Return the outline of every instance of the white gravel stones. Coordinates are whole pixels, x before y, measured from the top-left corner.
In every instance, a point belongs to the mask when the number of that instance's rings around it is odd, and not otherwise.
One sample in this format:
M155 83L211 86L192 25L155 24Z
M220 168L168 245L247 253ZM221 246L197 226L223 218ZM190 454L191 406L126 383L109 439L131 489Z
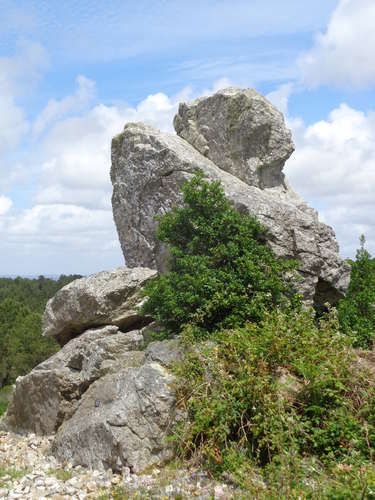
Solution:
M228 499L236 497L235 491L227 485L219 483L208 478L206 474L196 470L154 469L151 474L135 475L125 469L121 475L108 471L88 470L80 466L74 467L68 462L62 467L50 453L50 447L54 436L42 437L31 434L22 436L0 431L0 500L7 499L18 500L86 500L93 499L109 500L116 498L170 499L176 498L219 499Z

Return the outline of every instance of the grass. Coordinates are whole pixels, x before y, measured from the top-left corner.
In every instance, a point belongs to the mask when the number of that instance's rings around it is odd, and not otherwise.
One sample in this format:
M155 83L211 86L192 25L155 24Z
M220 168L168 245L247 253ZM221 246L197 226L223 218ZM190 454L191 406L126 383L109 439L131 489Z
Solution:
M48 474L48 475L53 476L58 480L61 481L67 481L73 477L73 472L69 470L61 469L49 469Z
M5 467L0 465L0 488L5 486L7 485L7 481L13 481L19 479L24 476L30 472L29 469L17 469L13 467ZM7 480L3 479L7 477Z

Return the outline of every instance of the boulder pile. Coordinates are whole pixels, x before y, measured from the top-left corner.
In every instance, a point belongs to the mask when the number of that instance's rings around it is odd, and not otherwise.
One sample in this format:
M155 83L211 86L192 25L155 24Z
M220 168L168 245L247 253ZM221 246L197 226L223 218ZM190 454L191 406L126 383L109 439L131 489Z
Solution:
M177 135L163 133L143 123L129 123L112 142L113 213L127 266L74 281L60 290L48 303L43 317L43 335L55 337L62 349L16 382L7 412L1 423L2 428L10 431L48 436L53 435L51 451L59 461L96 469L127 470L137 473L168 460L173 456L173 449L167 438L175 422L186 416L177 408L171 365L184 357L178 340L154 342L152 333L158 330L152 319L140 315L139 309L144 299L142 289L148 281L167 268L168 251L155 240L156 216L181 203L180 187L200 168L209 179L220 180L227 196L239 211L255 215L266 229L266 241L280 257L299 260L300 288L307 303L321 305L327 301L334 303L345 293L349 278L349 268L339 257L337 243L332 229L319 221L318 216L288 185L282 170L294 149L290 131L286 128L283 117L267 100L255 91L229 88L189 104L181 104L174 120ZM290 380L284 375L288 388Z
M120 268L114 271L101 273L74 281L62 289L48 302L43 319L43 330L45 335L55 336L64 345L60 351L39 365L25 376L17 379L2 427L18 433L32 432L41 435L55 435L52 444L52 453L61 461L94 468L120 471L126 467L133 472L139 472L153 465L162 463L172 457L172 448L165 438L170 434L172 424L179 418L173 386L174 378L168 368L183 355L176 341L151 342L146 346L145 339L150 339L151 320L140 316L138 309L143 299L140 293L143 285L157 273L147 268Z
M113 185L112 205L114 217L125 260L129 267L144 266L164 272L167 264L167 252L155 239L156 226L155 215L162 214L181 201L180 186L200 168L209 179L220 180L227 196L239 211L255 215L267 230L267 242L280 257L299 260L300 290L307 303L321 306L326 302L335 303L347 290L350 267L339 258L337 242L333 230L319 221L317 212L306 204L288 185L283 172L284 164L294 150L291 134L285 125L282 114L260 94L250 89L228 88L188 104L182 103L174 120L177 135L162 132L142 123L128 123L121 134L113 138L111 178Z

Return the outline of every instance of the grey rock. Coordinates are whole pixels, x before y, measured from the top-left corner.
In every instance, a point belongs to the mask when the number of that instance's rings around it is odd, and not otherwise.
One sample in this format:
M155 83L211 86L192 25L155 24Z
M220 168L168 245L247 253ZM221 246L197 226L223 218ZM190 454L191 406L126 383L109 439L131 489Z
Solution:
M154 341L148 345L145 351L145 357L147 362L155 362L160 364L165 367L169 368L173 366L176 362L181 362L184 358L184 351L182 347L178 338L173 339L160 341Z
M144 352L139 351L143 346L143 337L139 331L134 331L123 333L115 325L89 330L69 342L57 353L39 365L24 377L18 377L12 394L3 424L7 429L19 432L34 432L38 434L53 434L63 422L72 416L82 395L95 380L108 373L116 372L130 366L140 366L144 360Z
M71 419L63 424L58 431L52 446L52 451L59 461L71 461L77 465L82 465L90 468L120 470L128 467L133 472L140 472L154 465L163 463L173 457L173 449L166 439L176 418L176 399L173 387L174 377L158 363L149 363L137 368L129 368L114 374L109 374L92 384L83 397L77 410Z
M141 329L141 335L142 333L144 339L145 345L147 345L156 340L159 339L162 334L165 330L165 328L155 321L153 321Z
M181 103L174 122L176 132L202 154L212 160L217 166L248 184L262 189L267 188L281 187L287 189L282 171L283 166L294 150L291 133L284 123L283 115L265 98L253 89L228 88L219 91L211 96L198 99L189 104Z
M156 275L156 271L145 268L128 268L122 267L111 271L104 271L85 278L78 279L59 290L53 298L48 301L43 317L43 335L56 337L61 346L77 335L90 328L106 325L116 325L123 329L128 329L146 320L140 316L138 309L143 300L139 292L148 280Z
M157 223L154 216L163 214L181 201L180 187L193 175L197 168L202 169L209 180L220 180L227 196L239 211L255 215L265 228L267 241L277 255L287 258L299 259L300 280L299 287L307 303L323 304L328 301L334 303L346 292L351 268L338 257L338 246L333 230L328 226L320 222L316 211L306 205L293 191L279 187L264 189L249 185L231 174L221 169L208 158L179 136L161 132L141 123L128 123L121 134L112 140L112 160L111 177L113 185L112 203L115 223L126 262L130 266L145 266L163 271L167 268L168 252L156 241L155 234Z

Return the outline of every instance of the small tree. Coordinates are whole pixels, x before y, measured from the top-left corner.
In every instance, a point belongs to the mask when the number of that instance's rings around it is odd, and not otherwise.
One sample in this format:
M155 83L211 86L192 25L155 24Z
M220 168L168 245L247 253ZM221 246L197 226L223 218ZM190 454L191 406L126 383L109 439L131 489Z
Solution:
M198 173L182 187L184 207L176 207L159 219L157 238L169 246L170 256L169 271L149 283L145 291L149 298L144 307L144 312L152 315L171 332L177 333L186 323L196 327L195 331L204 334L217 328L239 326L248 321L258 321L262 319L264 312L278 305L287 304L295 294L292 283L286 276L295 266L295 262L283 260L277 257L265 243L264 230L253 216L241 214L230 204L218 180L210 183L204 180L202 173Z
M372 348L375 335L375 262L369 253L365 248L365 238L363 234L360 239L360 247L357 251L356 256L356 260L352 264L350 283L346 297L338 304L339 316L341 327L344 332L354 337L354 347Z

